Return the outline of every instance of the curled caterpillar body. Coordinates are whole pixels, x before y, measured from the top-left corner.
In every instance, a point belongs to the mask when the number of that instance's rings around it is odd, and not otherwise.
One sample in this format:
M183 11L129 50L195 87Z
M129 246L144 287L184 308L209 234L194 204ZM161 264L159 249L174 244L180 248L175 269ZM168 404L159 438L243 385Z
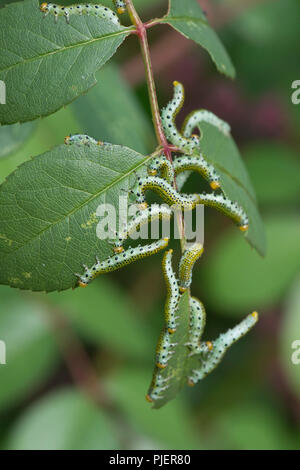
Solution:
M201 353L206 348L202 345L200 345L200 341L202 337L204 330L206 322L206 313L205 308L202 302L200 302L196 297L191 297L190 300L190 310L191 308L190 317L189 344L188 342L187 346L191 349L191 355ZM205 347L207 345L204 343Z
M148 174L151 176L156 176L159 172L159 176L165 179L170 184L172 184L174 180L174 171L172 163L163 155L162 156L152 159L149 165L148 166Z
M247 216L245 212L238 204L233 202L229 199L224 197L223 195L207 194L204 193L199 195L201 204L212 207L218 210L223 213L230 218L236 223L240 230L244 232L248 230L249 226L249 221Z
M113 255L105 260L100 262L99 260L90 268L86 267L84 275L78 275L79 279L78 284L81 287L86 287L91 281L95 279L98 275L114 271L145 257L150 256L154 254L167 247L169 240L168 238L164 238L147 245L130 248L122 253Z
M187 138L182 135L178 130L176 126L175 119L178 113L181 109L183 105L184 101L184 88L182 84L176 81L173 82L174 90L174 94L173 98L163 110L162 108L161 116L162 122L166 137L172 144L176 146L187 154L191 154L199 145L200 141L198 135L193 135Z
M173 163L173 167L176 175L184 171L189 171L191 170L200 173L203 177L209 181L210 185L213 190L220 188L220 177L217 173L212 165L207 163L201 154L200 156L181 156L174 159Z
M211 112L206 110L197 110L199 111L194 111L188 115L184 122L182 130L184 136L187 138L191 136L194 129L198 127L201 132L201 130L199 126L201 122L205 122L210 124L218 128L224 135L229 136L231 129L229 124L219 118Z
M55 16L55 21L57 22L59 16L64 16L69 24L71 14L72 15L92 15L100 17L109 20L116 25L120 25L120 23L116 13L109 8L99 4L75 4L67 6L62 6L57 4L44 2L40 5L40 9L46 17L49 13Z
M258 319L258 312L254 312L249 314L245 319L233 328L222 334L214 341L212 343L213 346L211 350L207 355L201 367L197 370L193 370L191 375L188 379L188 385L192 386L205 377L220 363L226 352L232 345L242 337L257 323Z
M192 282L192 273L195 262L200 258L204 250L202 243L194 243L191 247L185 250L181 258L179 266L179 279L180 291L183 292L188 288L189 288Z
M118 233L117 239L114 243L114 251L118 252L123 251L122 247L124 242L131 236L133 232L139 229L142 225L146 224L155 220L170 220L172 216L172 211L169 207L162 205L156 204L152 204L150 207L140 211L128 222L127 226Z
M146 396L146 400L151 403L157 400L162 398L162 393L168 388L167 381L168 383L168 378L164 379L160 374L156 372L151 383L150 387Z
M156 366L161 369L167 368L167 364L173 353L172 348L173 348L178 344L176 343L172 343L171 340L171 335L168 331L167 329L164 329L160 336L157 346L156 351Z
M155 192L169 205L175 205L180 208L188 210L192 210L198 203L200 199L199 195L195 194L187 195L189 194L181 194L176 191L168 182L161 178L153 176L149 176L144 178L138 177L137 181L137 185L134 191L138 204L145 204L145 194L144 194L146 190L151 190Z
M67 145L77 144L80 145L85 145L89 146L90 144L103 145L103 141L98 141L92 137L89 136L85 134L73 134L75 135L70 135L65 137L64 142Z
M175 333L176 329L176 312L178 307L179 295L179 286L172 265L172 258L173 250L168 250L164 255L162 263L162 269L167 289L167 297L165 305L165 325L169 333L171 334Z
M117 10L118 15L119 14L121 14L125 13L126 9L126 5L124 1L122 0L113 0L114 3Z

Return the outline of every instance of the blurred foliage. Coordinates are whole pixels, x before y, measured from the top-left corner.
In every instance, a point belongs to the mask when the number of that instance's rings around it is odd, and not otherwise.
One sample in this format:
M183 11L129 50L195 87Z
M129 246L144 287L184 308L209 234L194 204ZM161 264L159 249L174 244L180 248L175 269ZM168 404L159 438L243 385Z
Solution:
M191 102L199 103L199 95L213 111L217 100L221 116L227 113L233 132L241 141L241 150L262 210L267 233L268 249L266 258L260 258L225 221L223 217L212 210L206 210L206 252L195 270L194 291L206 304L208 316L208 334L214 336L253 309L259 309L261 319L256 329L227 355L221 367L193 390L184 389L179 397L160 410L153 410L144 399L151 377L154 360L154 347L161 327L164 290L159 268L159 257L98 280L87 289L47 295L22 293L7 287L0 288L0 339L7 342L7 365L0 365L0 447L16 449L148 449L203 449L299 449L300 366L292 363L292 343L300 338L300 310L299 291L300 253L299 186L300 144L299 140L300 106L291 105L291 81L300 78L297 58L300 38L298 0L280 0L261 2L250 8L241 0L212 1L215 5L234 9L246 5L243 13L225 21L225 28L220 32L237 71L237 84L228 85L203 63L198 66L199 48L178 56L160 75L157 84L160 95L169 88L170 81L182 73L189 88ZM151 149L153 138L143 92L135 95L111 67L103 71L103 82L111 80L113 100L101 98L101 110L92 101L103 92L100 76L98 85L80 100L85 119L78 111L79 101L46 118L37 121L35 132L29 135L25 143L0 160L0 178L1 182L24 161L62 143L65 134L88 131L100 138L117 139L112 123L119 127L123 142L139 151ZM113 413L104 407L96 407L89 397L70 385L71 379L59 341L57 328L75 333L88 351L91 363L116 406ZM168 2L158 0L150 8L153 18ZM141 5L143 17L149 17L149 1L136 0L136 6ZM156 41L163 41L167 27L158 27L153 34ZM124 101L129 112L127 120L118 112ZM134 40L128 41L129 53L137 51ZM194 187L196 181L192 176L187 184L187 191ZM117 62L126 62L126 56L116 55ZM58 328L56 318L68 320ZM132 120L140 130L133 133ZM272 106L265 108L266 95ZM110 115L106 128L105 115Z

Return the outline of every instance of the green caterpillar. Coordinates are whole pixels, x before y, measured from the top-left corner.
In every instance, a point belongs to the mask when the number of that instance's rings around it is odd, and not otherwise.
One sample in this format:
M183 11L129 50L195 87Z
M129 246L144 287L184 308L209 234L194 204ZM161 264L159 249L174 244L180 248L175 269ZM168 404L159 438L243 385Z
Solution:
M228 217L232 219L238 226L240 230L244 232L248 230L249 226L249 221L247 216L245 212L238 204L231 201L230 199L226 198L222 195L208 194L204 193L199 195L199 202L204 205L212 207L218 210L223 213Z
M199 111L194 111L188 115L184 122L182 129L182 133L186 138L190 137L195 127L198 127L201 132L201 130L199 126L201 122L205 122L210 124L217 128L227 137L230 133L231 129L229 125L224 121L219 118L211 112L206 110L197 110Z
M147 207L144 194L146 190L152 190L156 192L168 205L175 205L183 209L192 210L198 203L200 199L199 195L195 194L190 195L178 193L168 182L161 178L152 176L148 176L144 178L140 177L137 178L137 184L133 192L135 194L137 203L141 206Z
M137 230L143 225L149 222L156 220L170 220L172 216L172 211L169 207L162 205L154 204L150 206L150 207L138 212L135 217L130 220L126 227L125 227L118 233L117 240L114 241L114 251L117 253L124 251L123 245L125 241L129 238L132 233Z
M101 262L97 257L97 262L89 269L86 265L84 275L76 274L79 278L78 285L81 287L86 287L91 281L95 279L98 275L114 271L145 257L155 254L161 250L167 247L169 240L168 238L164 238L147 245L130 248L122 253L114 255Z
M204 250L203 245L199 243L195 243L189 248L185 250L181 258L179 266L179 281L180 291L183 292L187 290L190 286L192 282L192 273L195 262L200 258Z
M167 368L167 364L173 353L172 348L173 348L178 344L176 343L172 343L171 340L171 335L168 331L167 329L164 329L160 335L156 350L156 366L161 369Z
M92 137L89 136L85 134L73 134L75 135L70 135L65 137L64 142L67 145L77 144L80 145L85 145L89 146L91 144L101 145L105 144L101 141L98 141Z
M208 164L201 154L200 156L180 156L176 158L173 162L173 167L176 175L182 172L191 170L200 173L203 177L209 181L210 185L213 190L220 188L220 177L217 173L212 165Z
M204 358L202 365L199 369L193 370L191 374L188 379L188 385L192 386L204 378L220 363L226 352L232 345L242 337L257 323L258 319L258 312L254 312L249 314L245 319L233 328L222 334L212 343L212 348L210 352L209 351L205 360Z
M166 137L172 144L176 146L187 154L191 154L199 145L200 141L198 135L193 135L188 138L184 137L177 129L175 121L177 115L181 109L183 105L184 101L184 88L182 84L176 81L173 82L174 90L174 94L173 98L166 107L162 109L161 116L162 122Z
M55 22L57 22L59 16L64 16L69 24L71 15L92 15L100 17L109 20L116 25L120 25L119 20L115 12L110 9L109 8L99 4L75 4L67 6L62 6L57 4L44 2L40 5L40 9L44 14L45 18L49 13L55 16Z
M178 306L179 296L179 288L177 279L173 270L172 263L172 258L173 250L168 250L170 251L165 252L162 263L162 269L167 289L167 297L165 305L165 324L168 331L171 334L175 333L176 329L176 311Z

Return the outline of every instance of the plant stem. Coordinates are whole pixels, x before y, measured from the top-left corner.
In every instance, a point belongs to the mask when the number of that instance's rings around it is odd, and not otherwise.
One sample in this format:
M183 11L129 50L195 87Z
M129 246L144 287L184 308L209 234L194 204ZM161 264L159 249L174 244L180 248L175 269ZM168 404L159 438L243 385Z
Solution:
M172 163L172 151L174 151L174 147L169 144L164 133L160 115L159 105L158 105L156 89L153 73L152 65L147 35L147 29L148 25L143 23L138 14L131 0L125 0L128 12L132 23L136 28L136 33L139 39L145 70L150 103L153 123L158 143L162 148L167 159ZM181 211L176 211L176 215L180 237L181 247L184 251L185 243L185 235L183 215ZM177 189L176 182L176 178L174 178L174 188Z

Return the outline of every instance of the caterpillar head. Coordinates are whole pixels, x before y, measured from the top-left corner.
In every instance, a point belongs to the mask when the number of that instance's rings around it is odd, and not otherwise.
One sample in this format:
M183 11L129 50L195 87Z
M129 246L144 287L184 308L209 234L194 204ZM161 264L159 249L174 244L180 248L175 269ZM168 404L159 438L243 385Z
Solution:
M212 181L210 184L211 188L214 190L219 189L221 185L219 181Z
M64 143L67 145L71 144L70 143L70 137L72 136L66 136L64 139Z
M45 2L40 5L40 10L45 13L49 11L48 3Z
M120 7L117 9L117 13L121 15L122 14L124 14L126 10L125 7Z
M153 400L148 393L145 397L148 402L151 403L153 402Z

